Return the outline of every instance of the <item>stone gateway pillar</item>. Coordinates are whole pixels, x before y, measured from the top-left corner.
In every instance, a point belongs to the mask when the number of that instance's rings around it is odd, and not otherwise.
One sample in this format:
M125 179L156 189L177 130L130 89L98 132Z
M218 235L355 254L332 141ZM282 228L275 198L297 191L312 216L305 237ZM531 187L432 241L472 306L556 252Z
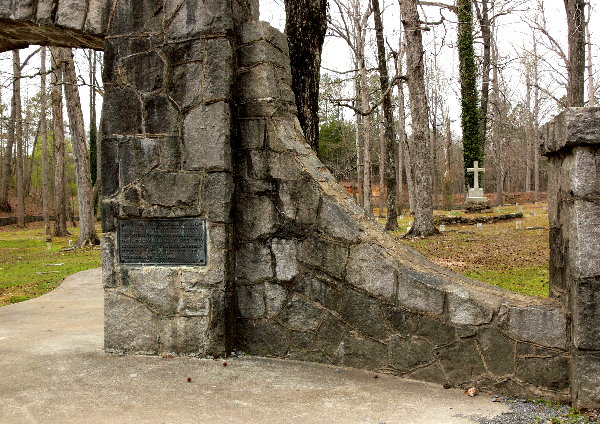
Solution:
M572 352L571 377L571 395L574 406L581 408L592 408L600 406L600 107L588 108L569 108L544 127L542 151L549 159L549 203L548 208L550 223L550 266L551 296L559 299L571 312L570 345Z
M105 291L105 346L108 351L149 354L222 355L230 352L234 328L233 322L232 229L231 209L234 187L231 147L233 123L233 92L235 61L236 30L244 21L258 19L258 2L238 0L167 0L118 0L110 13L105 39L105 67L103 77L106 90L102 124L102 178L103 276Z

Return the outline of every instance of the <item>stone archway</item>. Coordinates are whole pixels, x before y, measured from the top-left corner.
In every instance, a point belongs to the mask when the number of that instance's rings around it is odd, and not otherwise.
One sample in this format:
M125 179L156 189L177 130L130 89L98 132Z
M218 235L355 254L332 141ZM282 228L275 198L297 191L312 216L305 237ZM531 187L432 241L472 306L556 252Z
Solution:
M523 396L565 399L571 396L578 406L597 406L600 402L600 348L597 335L598 307L597 266L581 277L568 273L570 300L563 305L557 299L534 299L512 294L448 272L397 243L374 224L335 181L305 143L296 120L285 37L265 23L257 23L257 2L237 0L117 0L4 1L1 8L0 51L33 43L105 48L105 93L102 150L103 279L105 290L105 344L108 351L151 354L222 355L237 347L254 354L334 363L388 372L434 382L472 385ZM582 143L591 153L580 157L597 158L597 139L563 131L564 119L551 139L568 140L554 148L549 140L548 153L556 152L555 187L569 186L569 174L558 179L562 161ZM592 212L571 214L573 229L589 228L593 237L568 235L571 227L563 225L560 240L569 240L569 252L595 252L588 247L598 245L598 234L590 226L599 205L594 189L584 200ZM204 255L189 261L146 252L146 245L182 252L196 247L188 240L198 238ZM190 221L200 232L178 244L168 234L173 228L185 235ZM582 258L572 255L564 257L566 269L574 269L569 264ZM565 248L554 237L553 257ZM592 110L592 120L597 126L599 110Z

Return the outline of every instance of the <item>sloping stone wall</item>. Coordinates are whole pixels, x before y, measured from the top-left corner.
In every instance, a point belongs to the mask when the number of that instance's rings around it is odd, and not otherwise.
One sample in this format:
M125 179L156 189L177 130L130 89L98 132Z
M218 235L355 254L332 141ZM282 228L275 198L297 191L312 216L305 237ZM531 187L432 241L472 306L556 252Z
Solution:
M598 407L600 403L600 107L588 108L568 108L543 128L542 152L549 158L549 207L551 256L550 261L551 295L561 301L571 312L570 338L569 343L573 352L572 375L572 400L577 407Z
M527 397L568 398L570 357L567 351L567 314L559 302L516 295L452 273L435 265L417 253L398 244L364 213L338 184L304 141L294 111L287 57L287 45L284 36L265 23L248 23L243 26L237 52L239 65L237 70L239 122L240 131L234 150L236 189L235 201L236 285L239 315L238 334L239 347L248 353L344 365L380 371L438 383L477 387Z
M518 396L573 399L577 406L600 406L600 370L598 278L598 110L569 112L557 120L547 138L555 192L550 197L553 299L538 299L517 295L453 274L398 243L373 222L342 189L304 141L296 119L285 37L267 24L257 22L257 0L0 0L0 51L35 43L105 49L103 144L103 277L105 288L105 343L108 351L152 354L227 355L233 347L254 354L352 366L441 383L479 387ZM208 223L208 266L135 266L119 263L116 227L120 219L145 218L204 217Z

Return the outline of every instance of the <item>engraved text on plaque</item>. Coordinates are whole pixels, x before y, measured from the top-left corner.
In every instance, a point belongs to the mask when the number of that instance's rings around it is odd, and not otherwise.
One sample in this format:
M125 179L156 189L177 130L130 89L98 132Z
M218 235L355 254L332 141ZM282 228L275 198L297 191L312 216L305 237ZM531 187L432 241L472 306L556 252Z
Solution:
M206 224L204 219L198 218L172 218L168 219L128 219L119 221L118 236L119 254L120 262L126 264L167 265L206 265L207 258L206 247Z

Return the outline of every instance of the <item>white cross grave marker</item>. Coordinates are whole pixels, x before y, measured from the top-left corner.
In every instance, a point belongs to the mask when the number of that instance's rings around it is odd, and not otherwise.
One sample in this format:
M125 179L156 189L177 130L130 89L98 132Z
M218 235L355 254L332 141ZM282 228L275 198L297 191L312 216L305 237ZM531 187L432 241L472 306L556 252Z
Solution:
M473 168L467 168L467 172L474 173L474 188L469 188L467 197L467 201L479 203L484 203L488 201L484 194L482 189L479 184L479 172L485 172L485 168L479 168L479 164L478 161L474 161L474 164Z
M474 173L474 187L472 188L476 189L480 188L479 185L479 172L485 172L485 168L479 168L478 163L478 161L474 161L474 167L472 168L467 168L467 172L472 173Z

